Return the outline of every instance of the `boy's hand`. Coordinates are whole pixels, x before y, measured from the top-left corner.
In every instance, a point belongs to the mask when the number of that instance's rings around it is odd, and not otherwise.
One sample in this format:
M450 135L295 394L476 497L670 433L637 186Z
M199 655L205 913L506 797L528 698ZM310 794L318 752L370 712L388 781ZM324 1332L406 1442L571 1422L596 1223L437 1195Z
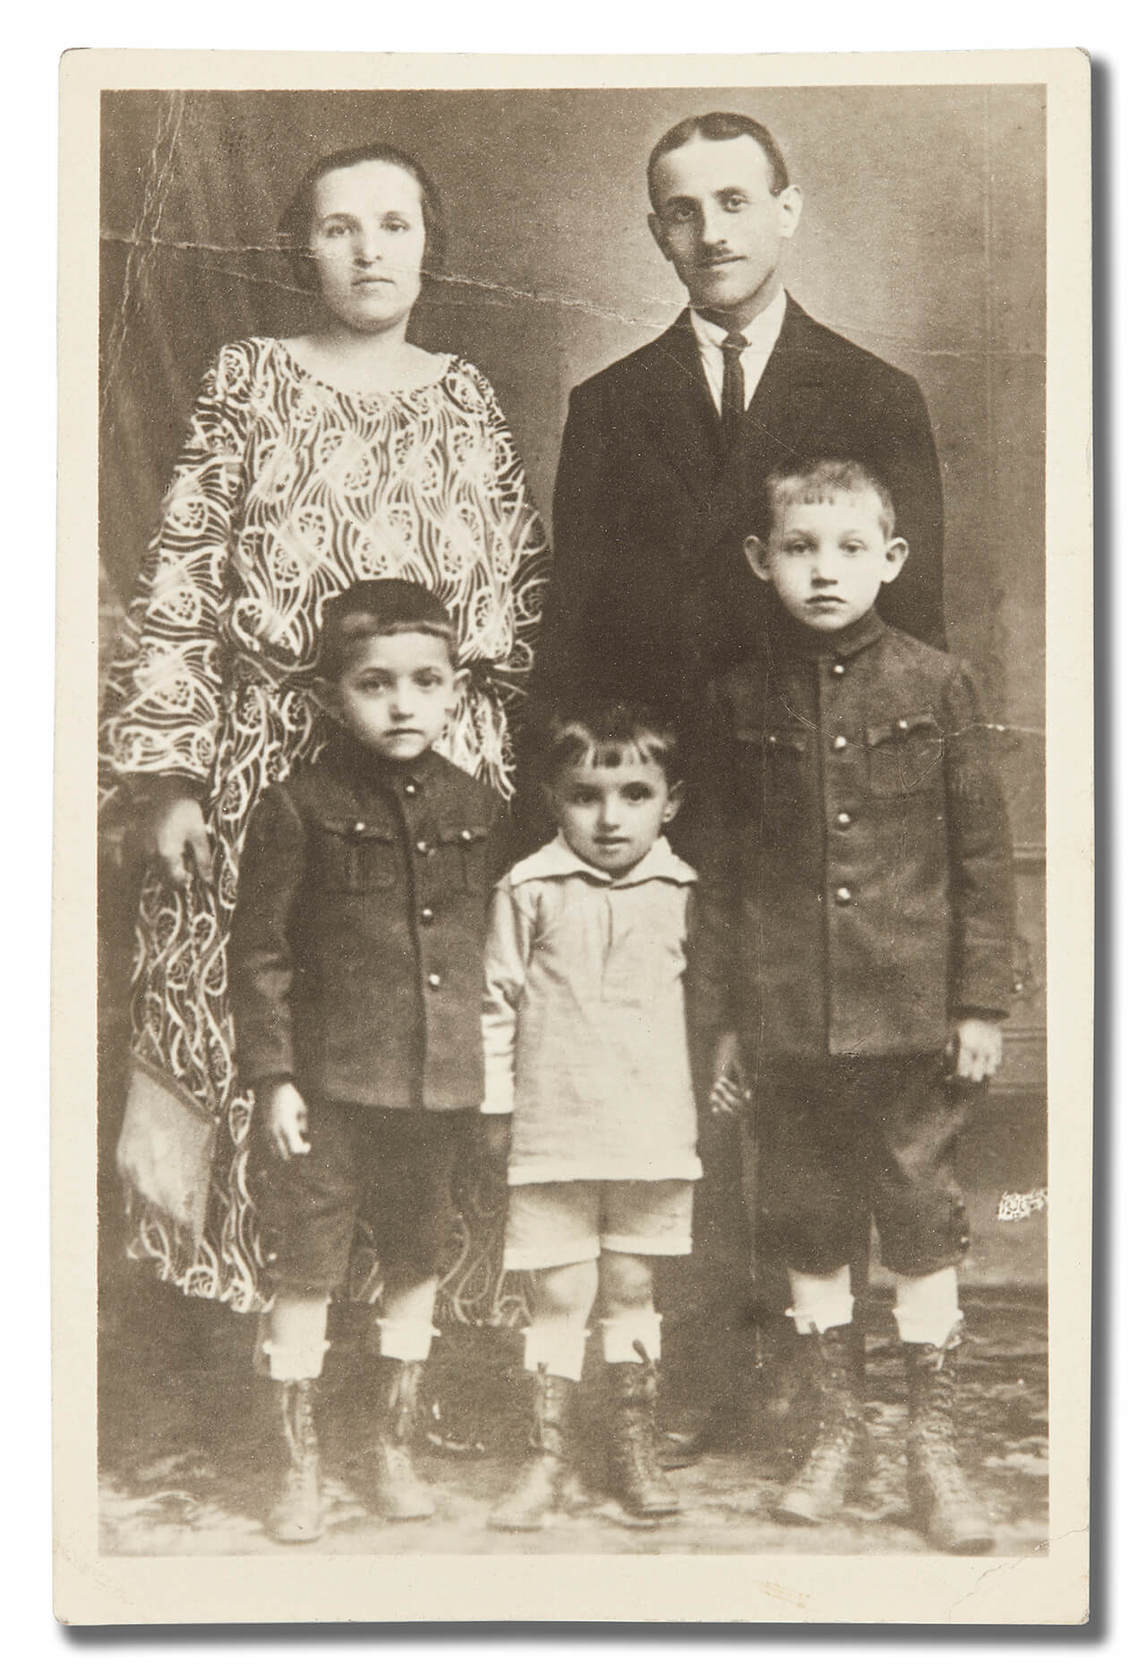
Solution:
M486 1114L481 1116L482 1126L482 1145L487 1160L495 1164L504 1164L509 1151L511 1128L511 1114Z
M978 1016L965 1016L956 1021L948 1049L952 1061L954 1076L959 1079L977 1083L992 1078L1002 1062L1002 1030L998 1022Z
M305 1101L294 1084L289 1080L276 1082L266 1087L260 1086L256 1092L256 1111L278 1157L285 1160L297 1155L310 1154L311 1146L307 1138L307 1109Z
M714 1114L736 1117L744 1116L751 1104L751 1092L748 1088L740 1054L738 1037L734 1032L729 1032L721 1035L715 1047L713 1061L713 1080L709 1098L709 1109Z

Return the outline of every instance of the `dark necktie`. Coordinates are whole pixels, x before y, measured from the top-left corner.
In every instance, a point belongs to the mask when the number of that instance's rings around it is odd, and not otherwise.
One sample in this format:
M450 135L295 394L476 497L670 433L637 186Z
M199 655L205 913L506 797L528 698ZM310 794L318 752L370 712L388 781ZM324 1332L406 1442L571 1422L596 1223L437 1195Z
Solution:
M745 411L745 390L744 373L740 356L748 344L746 338L738 332L731 332L722 340L721 347L724 362L721 410L721 427L726 451L731 449L741 425Z

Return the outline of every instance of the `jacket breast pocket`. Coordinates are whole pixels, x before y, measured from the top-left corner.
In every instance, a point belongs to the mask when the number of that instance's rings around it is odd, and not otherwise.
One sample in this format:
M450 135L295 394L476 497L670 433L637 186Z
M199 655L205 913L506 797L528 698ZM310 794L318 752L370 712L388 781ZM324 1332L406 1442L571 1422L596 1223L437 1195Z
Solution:
M392 888L398 880L399 856L395 831L362 820L343 817L330 817L320 820L316 836L316 875L319 888L327 893L360 894Z
M916 794L934 787L944 756L944 738L940 727L932 712L903 715L867 728L866 733L869 791L876 798L897 798Z
M797 813L802 799L808 741L806 732L788 727L770 729L742 729L736 733L736 763L737 789L742 808L771 822L786 823Z
M439 829L438 852L438 878L444 892L484 893L488 885L488 855L490 831L488 825L476 823L442 823Z

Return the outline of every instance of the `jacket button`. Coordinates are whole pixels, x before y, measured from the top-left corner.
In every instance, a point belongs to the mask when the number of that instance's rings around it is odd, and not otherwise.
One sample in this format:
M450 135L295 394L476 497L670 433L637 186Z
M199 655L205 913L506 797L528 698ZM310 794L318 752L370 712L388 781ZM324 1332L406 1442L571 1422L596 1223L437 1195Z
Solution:
M845 886L841 886L836 888L834 896L837 903L842 906L850 904L853 898L853 894L849 888Z
M840 734L833 738L832 746L835 751L841 751L847 747L848 743L848 739L844 735Z
M905 718L901 718L896 721L895 727L897 732L901 734L906 734L909 728L908 722Z
M463 828L460 832L460 840L465 844L471 843L473 838L472 833L468 828Z
M853 821L852 815L845 811L840 811L836 816L834 821L837 827L841 829L846 829L850 827Z
M353 833L360 834L364 832L366 828L365 822L361 820L358 820L353 823L352 829Z
M836 662L831 669L833 676L837 677L841 677L845 675L846 669L845 664L841 662Z
M420 919L422 923L428 925L432 923L434 919L434 912L432 908L427 906L422 908L419 913Z
M430 846L428 841L424 839L420 839L415 842L415 851L422 856L427 856L430 851Z
M441 976L436 973L430 973L427 978L427 983L431 990L437 991L441 987L442 981Z
M416 781L412 780L408 780L404 785L404 791L407 796L413 796L417 794L418 790L418 785Z

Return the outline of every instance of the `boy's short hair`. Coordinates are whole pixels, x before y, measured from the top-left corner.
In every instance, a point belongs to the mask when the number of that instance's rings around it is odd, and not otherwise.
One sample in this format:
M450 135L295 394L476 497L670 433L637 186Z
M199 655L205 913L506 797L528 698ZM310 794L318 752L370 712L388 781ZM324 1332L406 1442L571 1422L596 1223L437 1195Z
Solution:
M733 112L712 112L701 115L689 117L678 123L660 138L651 151L647 166L648 196L655 211L657 206L653 185L656 164L666 155L697 139L716 141L730 140L747 135L755 141L764 153L769 165L771 194L776 197L788 188L790 181L786 163L779 146L768 128L751 117Z
M446 644L451 664L457 666L458 651L456 629L443 603L427 587L415 582L397 579L357 581L331 600L325 611L321 628L317 669L318 675L332 682L340 677L354 648L370 638L408 632L421 633L441 639Z
M550 718L543 740L540 762L542 781L550 786L562 770L585 763L608 768L623 764L626 753L635 752L642 762L659 765L671 787L675 781L680 742L675 728L651 708L643 704L616 699L600 699L566 709Z
M881 524L885 538L891 539L895 532L896 514L891 493L880 476L866 465L854 460L832 459L813 459L799 465L771 472L765 480L763 502L766 530L770 534L781 510L794 503L822 503L843 494L851 495L871 490L878 498L881 511Z

